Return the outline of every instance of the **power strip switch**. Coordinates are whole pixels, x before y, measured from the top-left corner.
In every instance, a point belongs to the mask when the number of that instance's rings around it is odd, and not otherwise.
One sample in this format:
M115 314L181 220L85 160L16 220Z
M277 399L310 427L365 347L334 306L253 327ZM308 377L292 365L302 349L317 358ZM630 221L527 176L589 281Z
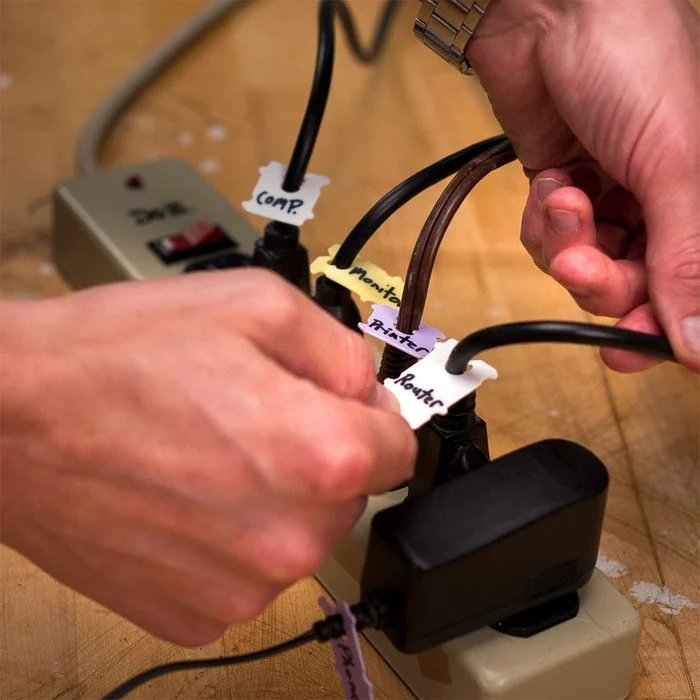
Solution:
M98 172L62 183L55 189L53 199L53 260L61 274L74 289L127 280L143 280L168 277L198 270L248 266L259 235L245 219L186 162L176 159L162 159Z

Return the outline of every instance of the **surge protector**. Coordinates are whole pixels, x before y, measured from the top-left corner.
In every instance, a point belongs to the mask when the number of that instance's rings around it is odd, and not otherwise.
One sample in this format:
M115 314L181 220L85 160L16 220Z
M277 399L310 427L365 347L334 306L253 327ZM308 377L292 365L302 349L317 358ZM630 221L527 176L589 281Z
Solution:
M634 673L641 628L639 613L600 572L596 571L589 583L579 591L580 607L576 617L529 638L515 638L488 628L478 630L438 647L415 655L403 654L380 632L368 630L362 633L416 696L422 700L480 700L484 699L535 700L621 700L629 694ZM338 545L317 575L317 579L336 600L357 601L360 596L360 581L372 517L377 512L401 502L407 494L404 490L370 498L365 514L349 535Z
M200 269L216 269L247 265L259 234L196 171L183 161L175 159L163 159L103 171L61 183L53 193L53 260L66 281L75 289L118 281L162 278Z
M108 170L62 183L54 192L53 260L64 278L75 289L118 281L163 278L200 269L219 269L248 265L259 234L199 174L183 161L166 159ZM577 617L527 639L506 636L487 627L420 654L409 655L399 652L383 633L367 630L364 635L418 698L434 700L508 699L513 700L621 700L628 695L633 677L641 627L637 610L598 571L580 593L580 608ZM373 514L405 499L406 489L370 499L364 515L350 534L336 548L316 577L336 600L358 601L367 540ZM373 346L378 367L381 352Z

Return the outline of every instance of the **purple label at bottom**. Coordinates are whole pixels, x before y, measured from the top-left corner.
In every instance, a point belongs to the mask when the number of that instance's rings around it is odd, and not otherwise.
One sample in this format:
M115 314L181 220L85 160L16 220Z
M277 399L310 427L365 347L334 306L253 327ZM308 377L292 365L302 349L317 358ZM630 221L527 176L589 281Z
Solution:
M373 700L373 690L372 685L367 676L364 661L356 628L356 621L347 602L341 602L336 609L332 602L322 596L319 600L320 607L327 616L338 613L343 617L345 636L331 642L335 658L335 665L343 683L346 700Z

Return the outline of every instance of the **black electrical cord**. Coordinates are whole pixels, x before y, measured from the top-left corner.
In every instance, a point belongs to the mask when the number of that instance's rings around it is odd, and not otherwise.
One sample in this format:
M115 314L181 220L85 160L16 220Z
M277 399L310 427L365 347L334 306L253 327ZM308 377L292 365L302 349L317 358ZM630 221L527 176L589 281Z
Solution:
M375 203L367 213L360 219L341 244L333 260L333 265L340 269L347 269L380 226L395 212L413 198L446 177L455 173L474 158L495 146L508 141L504 135L499 135L471 145L430 165L411 176L396 186Z
M405 285L396 325L397 330L410 334L419 327L423 312L434 264L443 238L458 209L471 190L490 172L515 159L516 155L508 138L501 137L464 163L442 193L426 220L416 241L407 272ZM382 381L388 378L396 378L415 362L415 358L390 345L386 345L383 351L378 377Z
M282 185L283 189L288 192L298 191L304 179L324 114L329 95L333 68L335 43L334 14L338 15L350 47L354 55L360 62L369 63L377 59L384 45L391 22L398 7L398 0L386 0L373 40L367 50L361 46L355 25L348 8L342 0L321 0L318 13L318 38L315 70L310 94L303 120Z
M138 687L158 677L174 672L206 668L211 668L257 661L304 645L317 639L316 633L312 630L292 639L272 647L247 654L217 658L195 659L169 663L154 667L131 678L107 694L104 700L114 700L124 697Z
M336 613L314 623L309 631L292 639L269 648L246 654L215 658L185 660L161 665L154 667L134 676L107 694L104 700L114 700L122 698L138 687L151 680L170 673L196 669L235 665L261 660L302 646L311 642L325 642L342 637L345 633L344 619L340 614ZM388 609L383 601L377 596L371 594L362 601L349 607L356 622L356 630L361 631L369 628L382 629L388 624Z
M406 275L405 285L396 325L397 330L406 333L411 333L419 328L427 296L433 268L443 239L449 226L462 203L475 186L491 172L514 160L516 155L511 142L505 139L476 156L461 168L445 189L429 214L416 241Z
M318 38L315 70L310 94L303 120L285 176L282 187L286 192L294 192L299 189L303 181L320 128L329 95L334 59L335 37L333 22L333 0L321 0L318 15Z
M670 361L677 361L669 342L665 337L625 329L594 324L556 321L536 321L511 323L488 327L467 335L455 346L446 363L446 371L451 374L461 374L466 370L469 362L478 354L486 350L511 345L531 343L566 343L613 348L657 357Z
M367 49L362 46L356 26L347 4L341 0L336 0L334 7L345 34L346 39L354 56L359 62L367 64L372 63L378 59L385 45L390 27L399 5L398 0L386 0L383 7L370 44Z

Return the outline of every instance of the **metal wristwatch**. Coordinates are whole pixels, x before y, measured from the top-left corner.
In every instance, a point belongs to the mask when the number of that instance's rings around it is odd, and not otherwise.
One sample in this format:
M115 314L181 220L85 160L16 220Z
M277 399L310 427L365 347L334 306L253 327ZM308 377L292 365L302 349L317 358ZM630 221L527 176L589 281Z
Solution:
M478 24L492 0L421 0L421 7L414 24L414 32L417 38L464 74L472 74L472 69L465 55L467 45L473 35Z

